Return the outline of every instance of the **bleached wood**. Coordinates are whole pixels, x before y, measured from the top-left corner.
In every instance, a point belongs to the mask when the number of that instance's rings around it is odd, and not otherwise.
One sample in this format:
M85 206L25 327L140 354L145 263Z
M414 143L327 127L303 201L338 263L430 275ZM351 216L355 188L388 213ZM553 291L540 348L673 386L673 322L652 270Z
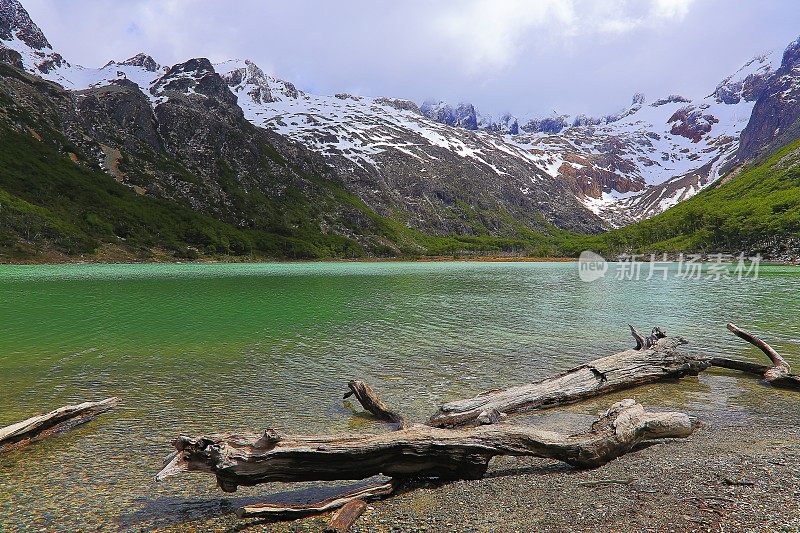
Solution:
M483 476L490 460L497 455L532 456L557 459L578 467L597 467L627 452L644 440L662 438L679 438L689 436L695 428L694 420L682 413L650 413L631 399L615 404L594 423L589 431L578 435L567 435L519 425L494 424L460 429L446 429L422 425L414 425L398 431L380 434L316 436L291 435L265 441L263 434L235 435L182 436L174 442L175 450L157 479L184 472L201 472L215 475L219 486L226 491L234 491L239 486L250 486L267 482L365 479L379 474L395 478L430 477L449 479L475 479Z
M537 382L503 389L487 391L472 398L450 402L443 405L428 419L428 424L438 427L455 427L479 423L488 423L497 418L491 416L491 412L509 414L562 405L651 382L688 375L695 375L709 366L709 360L682 354L678 348L687 342L679 337L669 338L659 337L650 348L631 349L598 359Z
M727 323L727 329L739 337L759 348L762 352L766 354L772 363L772 366L766 366L725 358L717 357L710 359L711 365L761 375L767 382L785 387L800 388L800 376L792 375L789 363L770 345L755 335L740 328L732 323Z
M289 519L332 511L340 508L354 501L361 501L379 499L390 495L395 491L397 482L391 481L383 484L375 484L353 490L318 502L306 504L290 504L268 503L253 504L239 508L236 513L239 518L285 518Z
M85 423L93 419L98 415L115 407L120 402L119 398L113 397L96 402L86 402L75 405L64 406L44 414L37 415L0 429L0 453L21 447L59 433L67 431L78 425Z

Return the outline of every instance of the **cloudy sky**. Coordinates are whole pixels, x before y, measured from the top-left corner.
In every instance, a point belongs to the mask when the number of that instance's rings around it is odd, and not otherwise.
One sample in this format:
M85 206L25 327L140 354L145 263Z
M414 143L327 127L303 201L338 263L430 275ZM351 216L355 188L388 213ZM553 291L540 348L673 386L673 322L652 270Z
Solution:
M644 92L650 101L671 92L699 98L712 92L717 82L759 52L783 48L800 34L800 11L795 0L463 0L455 1L387 0L21 0L56 49L71 62L93 67L145 51L165 65L204 55L217 62L229 58L249 58L274 75L293 81L302 90L324 94L343 92L366 95L471 102L487 113L511 112L519 116L548 114L552 111L597 114L614 111L626 105L634 92Z

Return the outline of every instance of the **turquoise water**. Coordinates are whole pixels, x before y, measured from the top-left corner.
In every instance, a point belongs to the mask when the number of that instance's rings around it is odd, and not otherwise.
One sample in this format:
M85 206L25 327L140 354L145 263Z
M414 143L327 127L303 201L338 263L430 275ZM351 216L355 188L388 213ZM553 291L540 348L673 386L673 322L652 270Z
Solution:
M185 476L158 485L152 480L176 435L276 427L292 430L325 432L384 429L340 401L349 379L366 379L390 402L420 421L441 402L468 396L488 388L526 382L630 346L629 321L644 331L655 324L688 339L693 352L762 361L764 355L724 330L728 320L761 334L791 362L800 365L800 268L788 266L763 266L758 280L617 280L610 276L591 283L580 281L575 263L452 263L356 263L0 266L0 426L64 404L115 395L124 399L121 408L75 431L0 457L0 522L2 531L75 530L225 529L236 520L225 514L246 499L293 488L282 484L242 490L232 499L217 490L210 476ZM759 390L751 379L723 373L706 375L672 385L626 393L657 405L676 406L701 416L759 416Z

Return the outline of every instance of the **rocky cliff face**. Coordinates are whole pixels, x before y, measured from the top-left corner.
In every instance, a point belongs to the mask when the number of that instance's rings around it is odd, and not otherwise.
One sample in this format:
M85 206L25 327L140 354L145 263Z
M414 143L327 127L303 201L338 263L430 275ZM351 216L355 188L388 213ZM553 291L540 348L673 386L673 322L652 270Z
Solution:
M16 0L0 0L0 57L4 57L7 62L36 74L50 74L69 66L60 54L54 52L52 47L39 27L33 22L25 9Z
M754 159L760 155L768 153L800 136L800 38L789 46L783 54L780 66L764 83L757 84L758 90L752 94L756 99L754 109L747 125L742 132L737 154L737 160L742 162Z

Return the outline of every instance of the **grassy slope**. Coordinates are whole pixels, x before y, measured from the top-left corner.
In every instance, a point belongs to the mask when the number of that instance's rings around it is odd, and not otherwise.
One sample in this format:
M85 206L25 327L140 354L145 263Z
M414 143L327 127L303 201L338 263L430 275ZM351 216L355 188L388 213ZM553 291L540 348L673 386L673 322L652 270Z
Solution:
M0 260L31 257L44 250L68 254L92 254L104 243L119 245L146 258L152 248L164 248L180 258L201 255L238 255L281 258L359 257L366 255L396 255L392 247L379 245L366 249L353 239L323 233L306 219L313 207L304 204L303 195L288 196L285 205L275 205L262 198L241 198L242 202L269 202L268 211L282 213L283 225L272 222L259 230L238 228L169 201L139 195L103 173L76 164L50 144L4 128L0 132ZM551 227L549 237L520 227L520 238L500 238L487 235L469 236L430 236L407 227L398 220L378 215L353 194L331 181L306 175L325 191L332 204L345 205L362 213L370 221L371 228L349 227L354 234L367 232L393 244L402 256L433 255L455 255L474 252L544 256L562 255L575 256L587 248L606 255L627 251L644 253L691 251L712 252L767 251L777 243L800 237L800 141L796 141L761 163L746 169L728 182L710 188L650 220L596 236L575 235Z
M603 254L613 254L625 251L645 253L662 252L694 252L769 253L776 246L791 239L800 239L800 139L779 150L764 161L747 168L727 182L710 187L692 198L651 219L597 236L561 235L559 247L563 253L573 256L588 248Z
M278 212L283 223L272 222L259 229L238 228L170 201L140 195L105 174L74 163L53 145L8 129L0 129L0 260L29 259L44 251L73 255L94 253L104 242L118 245L144 258L155 248L165 249L179 258L193 258L199 255L233 255L282 258L360 257L366 255L396 255L391 247L378 245L366 250L355 240L337 235L324 234L308 220L316 207L307 205L302 194L289 195L281 206L264 198L241 198L242 201L262 203L265 211ZM402 255L451 254L472 251L537 253L553 249L547 237L531 232L523 239L504 239L486 236L470 237L435 237L410 229L399 222L377 214L358 198L335 183L315 176L306 176L326 191L332 203L348 206L364 214L372 228L351 227L354 233L370 232L381 240L394 243Z

